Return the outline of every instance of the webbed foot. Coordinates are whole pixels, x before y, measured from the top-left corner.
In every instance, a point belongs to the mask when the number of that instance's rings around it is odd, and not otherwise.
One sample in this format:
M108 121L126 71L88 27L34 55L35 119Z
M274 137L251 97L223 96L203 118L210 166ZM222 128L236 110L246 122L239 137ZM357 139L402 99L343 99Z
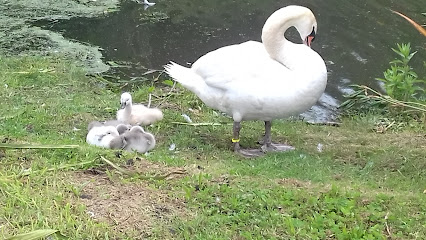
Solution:
M266 153L261 149L240 149L236 151L235 152L242 156L246 158L251 158L260 157L264 155Z
M294 147L290 145L278 143L270 143L269 146L266 144L262 145L261 149L265 152L283 152L295 150L295 147Z

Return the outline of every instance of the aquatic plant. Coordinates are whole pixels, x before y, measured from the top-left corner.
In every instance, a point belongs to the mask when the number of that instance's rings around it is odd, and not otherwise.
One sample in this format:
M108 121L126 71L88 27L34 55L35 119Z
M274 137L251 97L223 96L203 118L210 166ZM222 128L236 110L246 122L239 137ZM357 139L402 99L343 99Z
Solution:
M417 52L411 52L410 42L407 44L397 44L398 49L391 48L399 57L399 59L396 59L390 62L391 67L384 72L384 78L377 78L375 79L384 82L384 86L388 95L393 98L403 101L414 101L418 100L423 97L424 89L415 84L421 83L425 83L425 80L420 80L417 75L413 70L411 66L408 66L409 62L412 58Z
M370 111L372 108L379 109L383 111L392 110L391 112L395 112L399 113L403 112L422 116L426 116L426 102L425 89L419 86L426 85L426 81L419 79L417 74L409 64L410 61L417 52L411 52L410 43L407 44L397 44L398 49L391 48L398 56L399 58L390 62L390 68L383 72L384 78L376 78L376 80L383 82L387 94L383 94L376 90L370 87L362 85L352 85L355 91L351 94L344 96L348 99L340 105L340 108L347 110L357 105L361 111L367 109Z

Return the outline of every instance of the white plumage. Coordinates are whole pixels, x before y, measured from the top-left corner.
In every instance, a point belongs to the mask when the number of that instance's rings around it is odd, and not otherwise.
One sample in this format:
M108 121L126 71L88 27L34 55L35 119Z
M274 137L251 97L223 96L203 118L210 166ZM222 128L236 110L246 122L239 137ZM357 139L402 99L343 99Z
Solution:
M166 71L172 78L197 95L208 106L226 113L234 119L234 150L250 156L249 152L240 152L239 139L240 122L244 120L260 120L265 121L265 148L270 149L281 150L273 145L270 139L270 120L284 118L302 113L312 107L324 92L327 81L327 72L325 64L321 56L309 47L317 30L317 23L313 14L308 8L297 6L288 6L274 12L267 20L262 31L262 42L250 41L240 44L223 47L208 53L200 58L189 69L172 62L165 66ZM306 45L293 43L284 38L284 32L291 26L295 26Z
M86 137L86 142L89 144L97 146L106 148L110 148L110 143L112 139L119 136L119 134L116 128L117 127L111 126L97 125L97 124L91 127L90 128L90 123L89 125L89 129L88 133Z
M161 110L157 108L149 108L141 104L133 104L131 95L127 92L124 92L121 96L120 102L123 109L117 110L117 120L121 121L128 124L135 125L140 125L144 126L152 124L163 119L163 114Z

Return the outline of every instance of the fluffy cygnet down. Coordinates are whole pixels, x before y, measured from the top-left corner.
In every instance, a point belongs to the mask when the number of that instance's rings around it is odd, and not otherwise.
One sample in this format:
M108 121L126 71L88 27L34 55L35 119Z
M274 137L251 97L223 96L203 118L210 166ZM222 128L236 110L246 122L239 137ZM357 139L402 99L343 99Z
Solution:
M128 92L124 92L121 96L120 102L121 104L121 109L117 111L117 120L133 125L140 125L144 126L152 124L163 119L163 114L161 110L157 108L149 108L141 104L132 104L132 97Z
M114 126L106 126L100 125L100 126L95 124L95 125L90 128L86 137L86 142L89 144L97 146L106 148L110 148L110 143L115 137L119 137L119 134L117 130Z
M154 136L150 133L144 131L142 127L138 126L133 126L130 130L121 135L114 138L110 141L110 148L115 149L123 149L130 152L135 151L139 153L144 153L151 150L155 147L156 141Z
M108 120L106 121L101 122L99 121L93 121L88 124L88 131L90 131L93 127L98 126L96 127L103 126L111 126L116 127L117 130L120 135L130 130L132 126L121 121L115 120Z
M116 128L120 135L121 135L129 131L130 131L130 130L132 126L128 124L124 124L122 123L118 125L117 124Z

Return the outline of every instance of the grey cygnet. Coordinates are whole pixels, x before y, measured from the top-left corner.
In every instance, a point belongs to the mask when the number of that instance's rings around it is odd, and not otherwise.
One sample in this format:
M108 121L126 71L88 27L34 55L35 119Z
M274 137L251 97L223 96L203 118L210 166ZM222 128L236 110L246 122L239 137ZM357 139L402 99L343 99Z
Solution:
M130 152L135 151L139 153L143 153L147 152L151 150L155 147L156 143L155 137L150 133L144 131L142 127L138 126L133 126L129 131L124 133L119 136L114 138L110 143L110 148L115 149L123 149Z

